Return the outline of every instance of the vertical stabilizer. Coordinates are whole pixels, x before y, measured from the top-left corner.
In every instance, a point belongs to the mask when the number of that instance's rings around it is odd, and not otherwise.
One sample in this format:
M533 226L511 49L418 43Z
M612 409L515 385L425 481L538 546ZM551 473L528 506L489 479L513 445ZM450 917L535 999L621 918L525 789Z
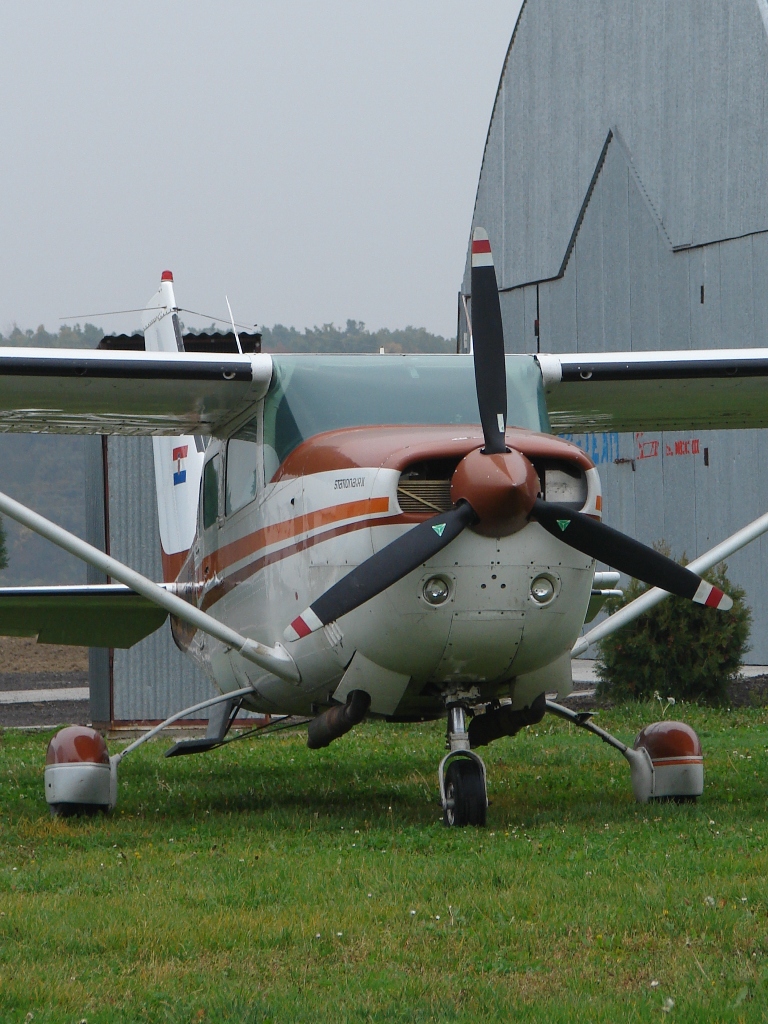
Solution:
M164 578L167 582L175 579L194 540L196 529L197 507L203 460L203 439L188 435L173 437L153 437L154 458L157 498ZM145 346L147 351L175 352L184 350L181 330L173 288L173 277L171 271L163 271L159 289L149 301L143 315Z

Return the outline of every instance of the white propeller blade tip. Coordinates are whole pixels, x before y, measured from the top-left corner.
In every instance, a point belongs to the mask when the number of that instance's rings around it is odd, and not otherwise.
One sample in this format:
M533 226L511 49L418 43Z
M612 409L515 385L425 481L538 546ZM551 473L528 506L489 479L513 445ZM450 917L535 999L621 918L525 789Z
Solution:
M493 258L488 234L483 228L477 227L473 231L471 259L471 265L473 268L482 267L493 267Z
M298 615L284 631L284 637L288 642L300 639L321 628L324 624L309 606L299 616Z

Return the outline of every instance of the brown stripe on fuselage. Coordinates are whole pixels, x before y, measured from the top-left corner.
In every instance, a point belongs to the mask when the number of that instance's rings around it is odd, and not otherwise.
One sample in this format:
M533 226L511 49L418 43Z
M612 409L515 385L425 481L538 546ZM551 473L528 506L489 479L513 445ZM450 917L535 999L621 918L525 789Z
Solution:
M342 520L389 512L389 497L382 497L355 501L327 507L310 513L304 513L288 520L266 526L230 543L224 545L203 559L202 568L203 578L207 579L246 557L272 544L291 539L299 534L319 529Z
M348 523L322 533L306 537L296 543L288 545L258 558L230 574L218 585L206 593L200 606L202 610L206 611L237 586L265 567L322 542L366 527L404 524L411 525L423 521L428 515L411 513L382 518L371 518Z

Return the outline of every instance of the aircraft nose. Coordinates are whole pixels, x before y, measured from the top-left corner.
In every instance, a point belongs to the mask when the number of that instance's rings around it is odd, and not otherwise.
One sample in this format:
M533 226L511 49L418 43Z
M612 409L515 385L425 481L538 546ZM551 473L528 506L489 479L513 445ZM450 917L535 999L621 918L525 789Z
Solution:
M513 449L503 453L486 454L477 448L464 457L455 469L451 482L451 499L455 505L461 500L468 502L480 519L472 528L477 532L490 536L507 536L523 528L541 489L540 481L533 465L522 453Z

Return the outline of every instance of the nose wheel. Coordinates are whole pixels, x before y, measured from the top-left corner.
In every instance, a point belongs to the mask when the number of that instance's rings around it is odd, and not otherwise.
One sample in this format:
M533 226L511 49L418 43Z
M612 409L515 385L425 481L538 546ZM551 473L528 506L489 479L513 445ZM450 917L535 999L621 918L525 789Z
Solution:
M445 825L453 827L486 826L487 796L487 783L485 766L481 758L469 748L465 714L462 706L449 706L447 739L450 750L439 764L439 785Z
M445 776L444 822L448 826L462 827L470 825L477 826L485 826L486 820L487 800L483 767L465 758L456 758L449 764Z

